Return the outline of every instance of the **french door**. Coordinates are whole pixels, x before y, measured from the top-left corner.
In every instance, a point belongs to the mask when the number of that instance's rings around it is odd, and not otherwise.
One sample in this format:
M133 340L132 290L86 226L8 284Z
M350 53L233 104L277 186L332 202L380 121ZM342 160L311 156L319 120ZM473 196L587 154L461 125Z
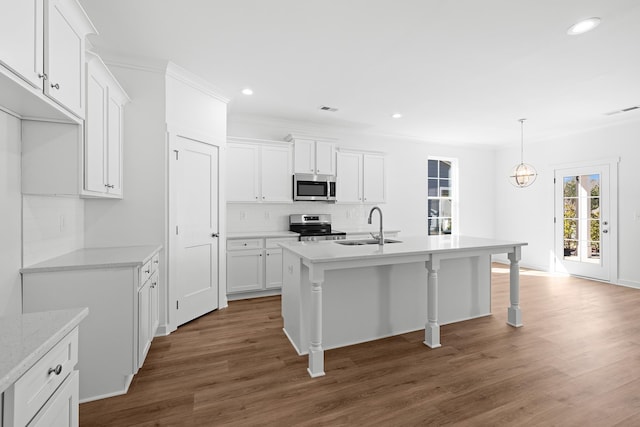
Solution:
M612 203L611 196L613 189L611 184L609 164L582 166L555 170L555 271L606 281L611 280L612 266L615 262L615 253L612 249L616 230L612 225Z

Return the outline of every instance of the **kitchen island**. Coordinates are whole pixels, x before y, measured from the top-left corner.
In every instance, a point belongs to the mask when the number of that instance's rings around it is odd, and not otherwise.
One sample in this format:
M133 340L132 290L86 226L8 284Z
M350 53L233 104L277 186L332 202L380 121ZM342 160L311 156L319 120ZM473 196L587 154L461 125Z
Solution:
M308 371L311 377L324 376L324 349L336 348L425 328L425 344L431 348L440 347L440 325L474 318L491 314L491 254L507 253L510 261L510 306L507 314L508 324L515 327L522 325L519 303L519 262L523 243L462 236L416 236L401 238L402 242L388 243L382 246L375 244L350 245L334 241L283 243L283 270L282 313L284 320L284 331L299 355L308 354Z

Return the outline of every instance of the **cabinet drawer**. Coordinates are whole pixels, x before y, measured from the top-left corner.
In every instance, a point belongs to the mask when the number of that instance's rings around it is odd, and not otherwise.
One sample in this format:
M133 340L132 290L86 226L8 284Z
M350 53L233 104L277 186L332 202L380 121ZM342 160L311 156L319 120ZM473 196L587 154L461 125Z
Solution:
M298 237L287 237L283 238L268 238L264 241L266 241L266 247L267 249L280 248L279 243L287 242L291 242L298 241Z
M159 266L159 253L155 253L157 254L154 254L151 260L151 274L152 274L158 270Z
M261 249L263 246L263 239L242 239L238 240L227 240L227 250L236 250L257 249Z
M37 362L5 392L4 402L5 424L13 426L24 426L30 421L47 401L74 368L78 360L78 328L75 328Z
M68 427L77 427L79 424L79 371L73 371L57 390L54 395L31 422L28 427L49 427L53 426Z

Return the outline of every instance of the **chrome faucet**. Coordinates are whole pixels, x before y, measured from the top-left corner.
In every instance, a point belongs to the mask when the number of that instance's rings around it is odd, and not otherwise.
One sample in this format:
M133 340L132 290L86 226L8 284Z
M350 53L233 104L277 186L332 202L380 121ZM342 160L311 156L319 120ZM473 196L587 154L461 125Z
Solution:
M373 238L378 240L378 244L380 245L384 245L383 221L383 216L382 212L380 208L376 206L375 206L370 210L368 220L368 224L372 224L372 216L374 211L376 210L379 212L380 220L380 229L379 234L380 235L376 236L372 233L371 234Z

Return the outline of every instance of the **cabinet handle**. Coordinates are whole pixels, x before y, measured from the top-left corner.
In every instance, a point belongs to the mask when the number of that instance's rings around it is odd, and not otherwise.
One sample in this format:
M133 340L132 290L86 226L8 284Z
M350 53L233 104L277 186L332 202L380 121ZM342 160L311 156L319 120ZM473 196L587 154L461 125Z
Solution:
M154 263L155 264L159 264L159 260L155 260Z
M58 90L60 89L60 87L58 83L54 84L51 84L51 88L54 88Z
M219 237L219 233L213 233L212 232L211 237L215 238Z
M149 268L148 270L145 270L145 273L150 273L150 272Z
M157 284L156 282L152 282L151 287L151 288L155 288Z
M55 373L55 375L60 375L60 374L62 371L62 366L63 365L59 364L54 368L49 368L48 373L48 375L52 375L50 374Z
M46 73L41 73L43 74L38 74L38 78L45 80L47 80L48 77Z

